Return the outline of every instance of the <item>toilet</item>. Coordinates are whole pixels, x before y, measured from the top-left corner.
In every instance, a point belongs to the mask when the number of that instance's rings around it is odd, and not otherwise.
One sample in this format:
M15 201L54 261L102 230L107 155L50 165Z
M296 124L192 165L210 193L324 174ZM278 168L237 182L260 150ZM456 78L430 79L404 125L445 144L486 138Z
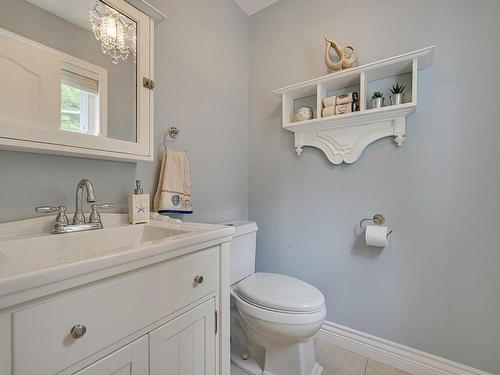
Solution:
M320 375L323 371L322 367L316 362L313 341L313 337L319 330L326 317L326 310L324 297L318 289L298 279L280 274L255 272L256 234L258 229L255 222L241 221L235 221L224 224L235 226L235 232L230 251L231 309L231 359L234 365L251 375Z

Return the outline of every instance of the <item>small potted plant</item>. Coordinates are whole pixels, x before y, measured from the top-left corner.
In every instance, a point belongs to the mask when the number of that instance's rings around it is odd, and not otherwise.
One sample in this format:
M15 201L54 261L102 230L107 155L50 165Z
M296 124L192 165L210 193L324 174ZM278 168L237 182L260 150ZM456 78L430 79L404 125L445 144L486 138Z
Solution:
M392 105L398 105L403 103L404 95L405 85L400 86L397 82L395 86L393 85L390 91L391 91L392 95L390 96L390 100Z
M383 107L385 97L384 99L383 92L377 91L373 93L371 98L372 108L379 108Z

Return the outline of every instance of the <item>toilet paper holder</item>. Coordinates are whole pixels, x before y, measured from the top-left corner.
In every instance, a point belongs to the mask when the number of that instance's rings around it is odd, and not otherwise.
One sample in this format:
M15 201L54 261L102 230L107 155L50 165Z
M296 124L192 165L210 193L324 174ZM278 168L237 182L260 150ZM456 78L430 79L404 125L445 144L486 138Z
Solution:
M363 229L363 223L366 221L371 221L375 224L378 225L382 225L384 224L386 220L384 215L382 214L376 214L371 218L365 218L361 220L359 224L361 229ZM387 233L387 237L389 237L393 231L391 230Z

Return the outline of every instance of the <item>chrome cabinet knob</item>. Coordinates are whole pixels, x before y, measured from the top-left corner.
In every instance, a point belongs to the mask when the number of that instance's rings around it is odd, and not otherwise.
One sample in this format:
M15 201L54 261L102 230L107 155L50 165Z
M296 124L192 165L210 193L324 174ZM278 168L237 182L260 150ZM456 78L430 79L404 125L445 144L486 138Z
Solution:
M86 328L84 325L77 325L73 326L70 332L72 337L76 339L77 339L85 335L87 329Z
M203 276L199 275L200 276L196 276L194 279L194 283L197 284L202 284L204 279Z

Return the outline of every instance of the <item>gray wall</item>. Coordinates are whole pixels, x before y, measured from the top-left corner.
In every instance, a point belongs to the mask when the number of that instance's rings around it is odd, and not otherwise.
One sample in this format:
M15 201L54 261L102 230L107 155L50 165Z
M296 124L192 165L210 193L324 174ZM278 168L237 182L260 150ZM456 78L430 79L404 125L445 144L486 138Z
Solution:
M496 73L500 59L499 34L500 1L418 0L349 1L333 0L283 0L251 17L249 136L250 163L249 216L259 223L257 266L260 271L279 272L299 277L317 286L327 296L328 320L482 369L500 373L500 235L497 227L500 208L500 132L499 115L500 75ZM421 73L418 112L407 120L408 136L403 148L397 149L390 138L372 144L355 165L333 167L319 150L307 147L300 159L293 152L293 134L281 129L280 101L270 90L325 74L323 34L356 46L361 64L436 44L434 64ZM377 212L384 212L393 231L391 247L382 251L365 247L354 231L359 220Z
M184 219L214 222L247 216L248 184L248 144L247 140L248 102L249 19L232 0L215 0L208 2L201 0L156 0L150 2L167 14L169 18L157 26L155 34L155 64L156 82L155 95L156 139L158 145L168 126L175 125L181 130L180 138L172 148L187 149L191 164L193 199L195 214ZM136 178L142 178L146 189L153 194L157 177L159 162L149 162L134 164L0 151L0 179L1 183L0 222L35 216L33 207L43 204L64 204L74 210L74 193L78 180L86 176L94 182L99 200L118 203L117 212L127 212L127 196L133 189Z

